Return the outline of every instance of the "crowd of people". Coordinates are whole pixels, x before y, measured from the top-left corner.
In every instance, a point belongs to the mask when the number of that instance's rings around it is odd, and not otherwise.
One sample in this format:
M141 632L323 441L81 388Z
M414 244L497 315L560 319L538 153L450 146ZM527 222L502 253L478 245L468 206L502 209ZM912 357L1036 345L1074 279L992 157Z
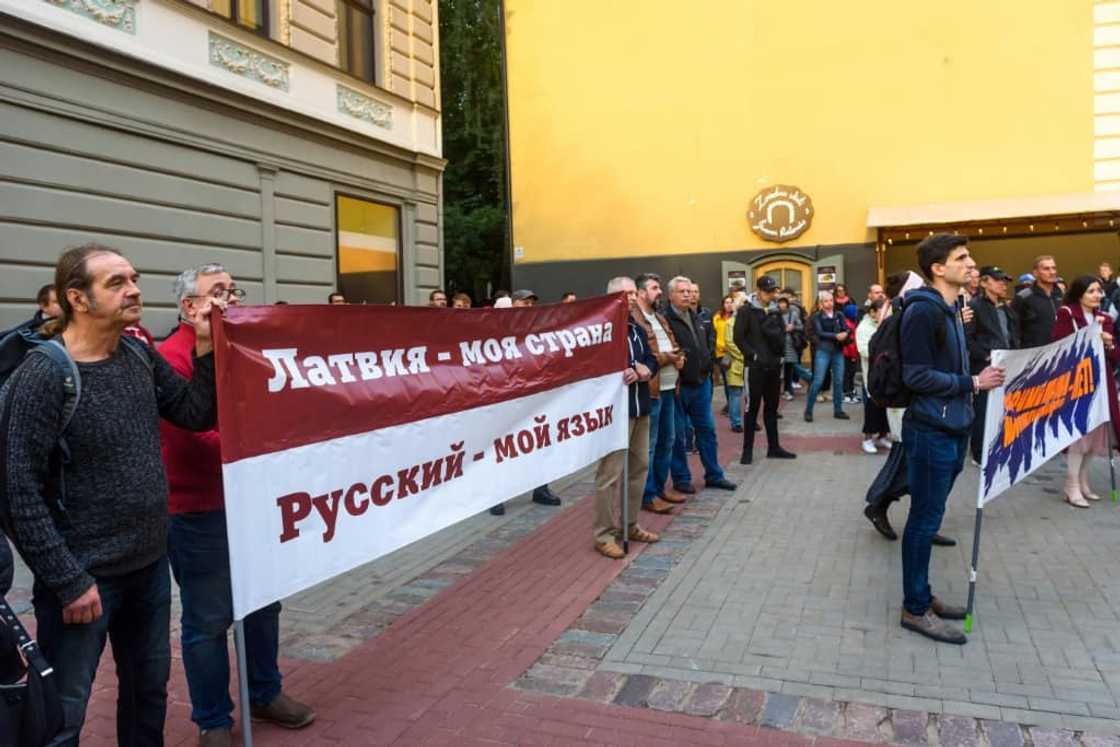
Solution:
M34 574L33 603L41 649L56 668L66 724L56 743L76 743L105 641L111 641L119 682L118 733L121 744L160 743L170 665L170 574L176 578L182 604L182 649L192 712L203 745L229 745L233 723L226 638L232 615L210 323L211 310L241 303L246 293L220 264L184 269L173 285L180 323L158 346L140 323L143 309L138 274L126 257L112 247L88 244L67 250L57 262L54 282L39 291L35 316L21 327L63 343L69 369L49 355L27 355L0 389L0 456L6 468L11 537ZM751 292L733 287L713 314L700 305L700 286L682 275L664 281L653 273L610 279L605 291L626 293L630 304L624 384L629 387L629 450L605 456L597 466L593 547L607 558L625 557L619 540L652 543L660 538L640 525L641 512L671 513L701 488L734 491L720 463L713 391L722 386L731 432L741 434L740 465L754 464L756 431L765 431L767 459L797 458L780 444L781 404L804 395L803 420L814 422L814 405L831 401L833 419L850 419L843 407L863 404L862 451L906 453L910 512L902 535L903 599L900 625L937 640L963 644L965 634L945 622L963 618L964 610L933 596L929 582L930 547L954 542L939 533L946 500L967 454L980 463L987 394L1003 382L1003 371L991 365L991 351L1046 344L1087 326L1099 330L1111 368L1118 359L1113 332L1120 294L1109 264L1064 286L1053 257L1041 256L1018 284L999 266L976 267L964 236L937 233L917 245L917 272L901 272L870 286L859 304L842 284L819 292L810 311L795 291L762 274ZM284 694L278 660L279 602L245 619L251 716L295 729L312 722L314 711ZM867 392L872 339L891 314L901 314L902 375L913 397L906 409L880 407ZM1099 499L1087 481L1090 459L1109 452L1116 433L1101 427L1068 449L1065 501L1082 509ZM898 491L869 501L864 514L884 537L898 539L886 515ZM538 294L524 289L494 295L494 308L533 306ZM427 301L435 307L471 308L470 296L435 290ZM628 525L621 526L617 496L628 473ZM533 492L534 502L556 506L561 501L545 484ZM1109 390L1113 426L1120 424L1115 385ZM703 476L694 476L688 456L698 454ZM327 303L347 303L337 291Z

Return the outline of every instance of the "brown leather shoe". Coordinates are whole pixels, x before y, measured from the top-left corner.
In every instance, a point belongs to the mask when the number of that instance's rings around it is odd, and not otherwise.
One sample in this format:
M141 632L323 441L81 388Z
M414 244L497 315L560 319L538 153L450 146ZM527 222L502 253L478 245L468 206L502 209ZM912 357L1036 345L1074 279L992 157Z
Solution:
M943 602L938 598L934 597L931 604L931 608L936 615L945 620L965 620L967 612L965 607L950 605Z
M911 630L936 641L960 645L967 643L967 639L963 632L948 624L941 618L935 614L931 607L921 616L913 615L903 609L901 615L901 627Z
M629 536L630 541L646 543L654 543L660 540L660 536L656 533L645 530L636 525L630 529Z
M280 693L273 701L266 705L251 705L250 712L252 720L272 723L284 728L293 729L303 728L313 722L316 716L311 708Z
M231 729L227 728L218 728L204 731L200 733L198 745L201 747L232 747L233 743Z
M667 493L665 494L660 494L656 497L659 499L672 504L682 504L688 500L682 496L676 495L671 495Z
M600 554L612 559L621 559L625 557L624 551L612 540L607 542L597 542L594 547Z
M649 505L643 503L642 510L645 510L660 514L671 514L675 505L659 498L654 499Z

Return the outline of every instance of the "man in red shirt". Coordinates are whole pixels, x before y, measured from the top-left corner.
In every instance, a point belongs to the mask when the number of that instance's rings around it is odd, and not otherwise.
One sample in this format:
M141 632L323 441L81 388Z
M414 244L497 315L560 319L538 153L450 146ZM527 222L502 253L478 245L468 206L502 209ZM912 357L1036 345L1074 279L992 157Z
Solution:
M169 559L180 592L182 605L182 654L192 705L191 719L200 727L200 746L231 745L233 704L229 692L229 663L227 632L232 623L229 559L225 518L219 431L192 433L161 421L161 449L169 485ZM244 621L251 718L298 729L314 721L314 711L281 693L281 675L277 664L280 605L279 601L247 616ZM214 299L236 305L244 295L221 265L207 264L181 272L173 285L182 318L189 318L194 309ZM195 333L191 326L183 321L158 349L173 368L187 379L192 378Z

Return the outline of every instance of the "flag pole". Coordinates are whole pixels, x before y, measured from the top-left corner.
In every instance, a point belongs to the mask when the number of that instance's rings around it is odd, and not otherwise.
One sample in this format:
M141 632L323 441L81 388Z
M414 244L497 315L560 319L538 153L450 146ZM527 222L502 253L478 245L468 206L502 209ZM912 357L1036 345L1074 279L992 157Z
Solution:
M623 462L623 469L621 495L622 497L622 511L621 509L622 521L623 547L624 554L628 554L629 548L629 514L628 510L629 496L629 447L624 451Z
M249 692L244 627L244 619L234 621L234 639L238 670L239 692L242 739L243 747L252 747L253 742L252 735L250 710L251 706Z
M1110 474L1110 499L1114 505L1120 501L1116 483L1115 456L1115 447L1114 440L1113 425L1110 421L1106 421L1105 425L1108 435L1108 458Z
M965 633L971 633L973 626L975 593L979 555L982 520L983 511L982 506L978 506L976 511L973 544L969 580L969 588L966 615L963 627Z

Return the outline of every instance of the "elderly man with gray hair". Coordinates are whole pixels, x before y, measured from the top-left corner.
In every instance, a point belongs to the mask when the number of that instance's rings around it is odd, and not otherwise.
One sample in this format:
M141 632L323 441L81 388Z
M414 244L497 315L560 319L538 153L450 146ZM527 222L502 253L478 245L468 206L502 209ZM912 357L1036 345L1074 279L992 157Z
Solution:
M221 464L220 437L217 429L196 434L161 421L161 449L169 486L169 526L168 551L172 572L180 589L182 656L192 705L191 718L200 729L200 746L231 745L233 704L229 692L230 671L226 635L233 620ZM244 621L250 699L249 710L253 719L269 721L288 728L304 727L316 718L313 710L281 693L281 676L278 666L279 602L248 615ZM246 295L221 265L208 263L187 270L178 276L173 287L181 319L191 319L199 306L208 302L237 305ZM177 372L189 380L193 375L194 328L182 322L160 347L160 352ZM242 719L248 718L242 704Z
M596 499L594 517L595 548L600 554L613 559L621 559L625 555L615 539L625 530L628 540L649 543L658 541L659 536L638 526L637 521L646 482L649 457L649 425L651 406L649 383L653 371L657 369L657 359L650 347L646 332L630 317L627 326L628 366L623 372L623 380L628 385L629 443L627 451L611 452L600 460L596 475ZM607 294L622 292L627 294L631 313L637 308L637 287L630 277L616 277L608 282ZM624 459L628 460L627 526L623 528L619 519L619 487L623 478Z
M691 308L692 284L688 278L679 275L668 282L669 303L664 313L686 360L680 371L680 383L677 403L681 417L690 421L695 431L696 444L705 472L705 487L732 491L738 486L726 478L718 459L718 448L714 417L712 411L712 351L706 331L696 311ZM692 494L697 491L691 483L691 475L684 444L684 428L677 431L670 470L674 487L679 493Z

